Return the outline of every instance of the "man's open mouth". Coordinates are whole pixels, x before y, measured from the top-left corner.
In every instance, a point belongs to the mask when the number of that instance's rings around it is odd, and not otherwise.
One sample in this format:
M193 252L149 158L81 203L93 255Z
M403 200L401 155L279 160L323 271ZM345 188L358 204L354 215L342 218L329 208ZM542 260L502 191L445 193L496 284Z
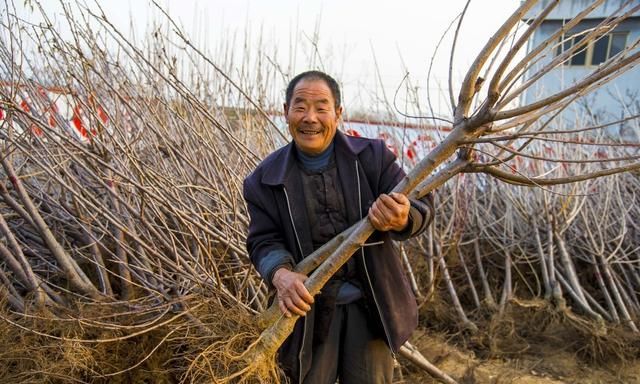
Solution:
M318 134L322 132L322 130L318 129L299 129L298 131L303 134L308 135L313 135Z

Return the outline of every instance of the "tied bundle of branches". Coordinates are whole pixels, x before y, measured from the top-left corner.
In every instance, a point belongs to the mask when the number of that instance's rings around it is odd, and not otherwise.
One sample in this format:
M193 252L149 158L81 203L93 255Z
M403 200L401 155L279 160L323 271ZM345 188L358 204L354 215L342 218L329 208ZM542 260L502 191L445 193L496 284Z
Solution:
M179 320L198 337L204 348L185 358L191 362L182 379L194 381L279 381L273 356L286 337L297 319L282 317L274 306L259 317L262 336L243 321L227 321L242 315L244 320L264 310L268 292L250 267L244 246L247 219L240 193L241 180L280 139L280 134L262 114L268 106L255 103L267 92L276 73L257 67L255 77L237 85L228 76L234 63L217 64L196 47L167 14L171 31L154 30L151 42L144 50L122 34L102 13L85 9L75 16L65 7L73 39L65 42L46 15L42 25L23 28L15 17L3 21L2 68L2 154L3 176L0 256L4 263L0 273L4 296L17 313L25 313L34 305L63 319L78 300L114 303L113 310L144 312L152 306L167 307L168 326ZM537 66L571 30L603 2L596 1L526 55L517 54L559 1L551 1L521 30L518 23L537 1L526 1L498 30L469 69L456 97L451 89L452 132L412 170L395 191L417 197L441 187L455 176L465 173L487 176L472 189L455 191L458 197L481 196L481 202L461 208L460 199L444 201L446 219L430 234L429 247L433 246L444 281L463 326L475 329L456 293L462 286L450 277L443 248L473 249L486 301L496 301L482 263L482 243L465 240L484 238L501 250L504 277L499 307L502 311L513 296L511 271L518 262L514 246L498 241L524 231L517 217L523 214L534 231L541 272L545 294L560 304L566 291L584 314L613 321L622 319L633 329L637 297L631 288L638 268L615 265L601 244L610 236L605 229L593 229L589 222L601 212L595 208L582 210L589 198L573 187L549 195L550 187L639 169L637 146L618 143L606 135L580 136L584 132L604 132L606 125L557 129L553 119L582 96L637 65L639 57L636 40L578 82L542 99L516 108L511 104L535 83L638 11L638 5L628 1L584 36L580 43ZM332 240L296 267L296 271L310 275L306 286L313 295L374 230L366 219ZM603 278L597 281L607 300L605 308L584 288L566 244L576 222L588 228L585 245L596 251L579 256L601 269ZM533 187L541 206L527 206L527 192L513 199L495 199L486 191L512 191L505 183ZM599 160L574 149L589 146L589 141L621 155ZM424 361L408 344L402 352L445 381L451 380ZM219 312L213 320L193 310L195 296ZM615 188L600 187L617 207L623 206ZM51 107L62 97L70 107L65 111ZM489 210L499 217L500 229L487 220ZM434 286L436 268L430 267L429 286ZM30 48L42 53L33 58L26 54ZM546 147L557 148L556 157L550 157ZM125 329L145 328L146 320ZM470 274L464 274L470 287L476 286ZM634 251L621 246L630 261ZM614 235L621 242L627 237Z
M216 340L226 340L254 314L265 308L267 289L250 267L244 244L247 219L240 191L241 179L256 165L257 159L274 146L279 134L238 85L231 82L221 69L211 72L201 70L211 65L198 51L173 48L168 36L156 33L145 50L123 35L104 15L82 8L63 7L72 39L65 39L36 1L31 3L44 19L38 26L22 22L10 4L1 21L0 68L0 161L0 292L11 310L2 314L8 324L31 328L21 315L34 312L51 324L49 333L37 326L34 334L60 341L56 318L64 324L71 318L88 321L100 317L93 326L121 332L117 337L103 337L79 330L72 339L102 356L110 356L91 346L118 343L166 330L157 347L168 344L180 355L188 343L200 352L203 348L191 338L195 331L207 345ZM2 357L7 365L27 361L25 368L37 382L52 367L10 352ZM127 368L115 363L84 370L80 377L108 377ZM141 343L127 362L132 369L146 361L150 348ZM84 302L94 303L113 312L108 319L84 309ZM261 77L262 85L250 78L254 94L266 93L270 83ZM184 362L175 365L178 378L186 367ZM201 312L203 302L215 316ZM33 346L31 355L47 352ZM261 68L256 77L266 75Z
M161 297L185 289L184 281L189 281L187 291L196 286L205 291L215 286L218 293L242 303L251 303L259 310L262 300L247 298L264 296L264 287L245 271L244 231L246 221L237 184L243 174L254 166L257 156L237 136L243 117L232 123L220 109L212 108L173 73L171 57L149 57L113 30L111 37L122 45L117 57L98 44L106 37L93 35L91 30L75 29L76 44L63 41L50 24L27 37L37 39L40 33L52 34L39 40L25 41L14 33L2 48L5 82L2 88L3 106L7 117L3 122L3 174L9 185L2 184L3 208L13 210L13 215L3 215L2 229L10 247L3 252L13 275L44 304L64 301L50 285L57 275L72 292L98 300L150 294ZM42 56L43 62L17 63L24 58L14 54L22 44L34 44L51 52L52 56ZM43 266L32 265L22 251L25 247L40 258ZM74 242L73 255L53 232L64 235L64 240ZM56 110L57 99L63 99L72 112ZM44 282L35 271L43 268L53 275ZM52 93L43 86L55 79L59 83ZM23 295L13 292L12 301L19 304ZM143 83L155 84L153 89L144 88ZM157 52L167 52L160 45Z

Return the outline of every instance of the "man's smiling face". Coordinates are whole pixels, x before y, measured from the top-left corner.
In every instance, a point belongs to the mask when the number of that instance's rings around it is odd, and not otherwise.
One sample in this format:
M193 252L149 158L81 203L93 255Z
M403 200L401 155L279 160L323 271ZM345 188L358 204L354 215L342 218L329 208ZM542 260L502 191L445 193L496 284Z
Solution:
M342 111L342 107L336 108L334 98L330 89L324 80L316 79L303 79L295 86L289 105L284 104L285 115L289 130L298 149L309 155L318 155L328 148L335 135Z

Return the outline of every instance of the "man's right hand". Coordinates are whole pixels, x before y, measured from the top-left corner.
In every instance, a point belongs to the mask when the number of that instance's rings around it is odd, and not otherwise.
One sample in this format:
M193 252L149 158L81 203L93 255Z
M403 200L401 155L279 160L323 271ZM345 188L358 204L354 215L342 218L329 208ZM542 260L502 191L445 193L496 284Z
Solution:
M290 317L294 313L303 317L309 309L314 300L304 285L307 276L302 274L291 271L285 268L280 268L273 274L272 283L276 289L279 308L286 317Z

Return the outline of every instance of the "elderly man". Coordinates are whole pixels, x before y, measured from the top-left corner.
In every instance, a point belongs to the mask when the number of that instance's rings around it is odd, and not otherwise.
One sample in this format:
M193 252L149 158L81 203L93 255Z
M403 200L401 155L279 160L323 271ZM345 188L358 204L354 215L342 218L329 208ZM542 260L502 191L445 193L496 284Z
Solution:
M338 377L341 383L392 383L394 354L408 338L417 325L417 309L415 300L392 240L403 240L421 233L432 219L433 205L430 196L422 200L411 201L404 195L390 192L405 174L383 141L346 136L337 130L343 112L339 86L333 78L319 71L308 71L295 76L287 86L284 111L292 142L271 154L245 179L243 191L250 215L250 221L247 246L253 264L269 286L275 289L279 307L285 316L300 315L294 331L281 348L278 355L281 366L292 382L333 384ZM361 250L357 252L325 286L315 300L304 286L306 276L293 271L296 263L366 215L376 230Z

